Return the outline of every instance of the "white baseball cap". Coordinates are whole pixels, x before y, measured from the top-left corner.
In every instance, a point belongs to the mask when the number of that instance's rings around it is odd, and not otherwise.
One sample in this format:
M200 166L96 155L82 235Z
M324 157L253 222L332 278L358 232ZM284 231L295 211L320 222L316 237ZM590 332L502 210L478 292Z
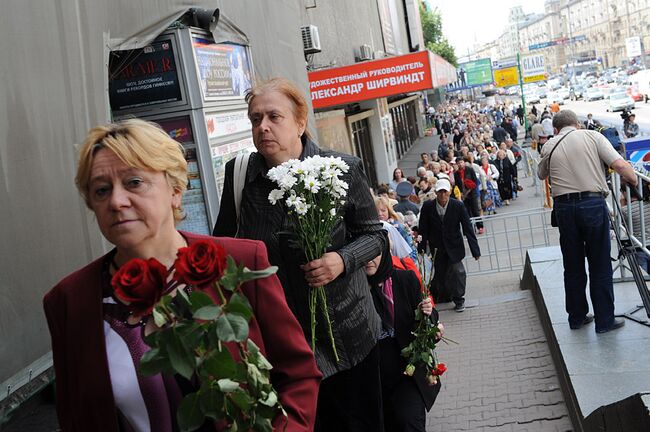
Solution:
M435 191L437 192L443 190L447 191L451 191L451 185L449 181L445 179L440 179L436 182L435 187Z

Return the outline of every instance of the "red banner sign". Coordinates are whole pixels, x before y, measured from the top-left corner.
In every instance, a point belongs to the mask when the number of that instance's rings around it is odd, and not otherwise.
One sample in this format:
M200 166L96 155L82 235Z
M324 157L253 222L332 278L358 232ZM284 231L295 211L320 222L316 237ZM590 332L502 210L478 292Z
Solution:
M313 107L318 108L372 99L433 88L432 71L428 50L414 53L372 61L359 63L348 66L309 72L308 77L310 84L310 91Z

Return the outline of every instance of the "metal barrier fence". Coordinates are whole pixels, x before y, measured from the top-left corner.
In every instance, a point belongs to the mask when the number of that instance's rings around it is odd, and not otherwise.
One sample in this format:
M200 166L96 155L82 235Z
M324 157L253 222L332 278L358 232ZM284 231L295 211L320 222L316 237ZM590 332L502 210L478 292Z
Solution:
M466 257L463 261L468 275L493 273L522 270L525 263L526 253L528 249L555 245L559 244L557 231L550 226L550 209L536 208L524 211L473 218L471 223L482 221L485 229L485 233L477 237L481 251L481 257L479 261L474 260L468 248Z

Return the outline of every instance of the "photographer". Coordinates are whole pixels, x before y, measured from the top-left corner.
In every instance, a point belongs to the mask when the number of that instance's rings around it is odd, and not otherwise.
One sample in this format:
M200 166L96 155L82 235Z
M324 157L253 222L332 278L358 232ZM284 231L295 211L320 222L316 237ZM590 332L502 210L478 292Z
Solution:
M624 111L621 115L624 120L624 134L626 138L632 138L638 135L639 131L639 126L635 122L635 114L633 114L628 111Z
M560 245L563 258L566 307L570 329L578 329L595 320L596 333L603 333L623 327L624 321L614 317L613 273L610 257L611 246L609 232L610 226L605 198L608 191L603 164L613 169L620 174L624 181L633 186L637 184L636 174L630 164L621 157L603 135L595 131L577 130L579 125L576 114L569 110L561 110L553 119L553 125L556 136L544 146L538 174L541 181L549 177L552 181L552 192L557 223L560 233ZM588 261L590 293L595 316L588 315L589 307L586 295L587 274L585 270L585 257ZM577 158L582 163L576 164Z

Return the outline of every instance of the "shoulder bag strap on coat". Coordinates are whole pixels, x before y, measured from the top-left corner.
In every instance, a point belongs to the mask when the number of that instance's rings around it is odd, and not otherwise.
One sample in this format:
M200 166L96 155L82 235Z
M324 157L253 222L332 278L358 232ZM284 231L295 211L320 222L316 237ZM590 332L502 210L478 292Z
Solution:
M247 153L237 155L234 163L233 180L233 193L236 211L237 229L237 234L239 230L239 224L241 209L241 204L243 189L244 188L249 159L250 159L251 152L245 152Z
M553 148L549 154L549 163L548 161L549 167L549 172L550 174L551 163L550 165L552 155L554 151L558 148L561 142L571 133L577 129L575 129L568 132L568 133L561 138Z

